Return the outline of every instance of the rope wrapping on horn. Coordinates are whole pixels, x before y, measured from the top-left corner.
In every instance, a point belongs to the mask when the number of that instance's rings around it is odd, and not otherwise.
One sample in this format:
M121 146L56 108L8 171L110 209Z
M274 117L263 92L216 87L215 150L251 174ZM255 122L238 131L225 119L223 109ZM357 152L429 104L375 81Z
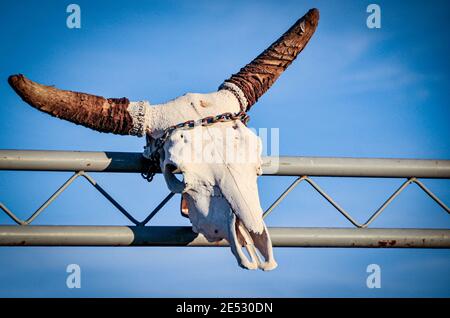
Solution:
M136 102L130 102L130 103L127 109L132 119L133 124L131 129L128 134L143 137L146 133L146 123L148 114L148 110L151 105L146 101L140 101Z
M231 82L225 82L220 85L220 86L218 90L226 89L233 93L236 98L238 99L241 111L246 111L248 107L248 101L245 94L244 93L238 86Z

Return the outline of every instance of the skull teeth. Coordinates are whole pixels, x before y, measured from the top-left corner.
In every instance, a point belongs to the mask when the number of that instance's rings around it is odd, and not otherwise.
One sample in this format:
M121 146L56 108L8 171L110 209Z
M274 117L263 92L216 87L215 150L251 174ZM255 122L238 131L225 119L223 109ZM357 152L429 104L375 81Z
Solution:
M233 254L235 255L238 261L239 266L246 269L261 269L265 271L274 269L277 265L275 261L271 258L263 260L260 255L251 234L245 227L236 215L233 212L231 226L232 233L230 233L230 243ZM250 258L244 253L243 248L245 248Z

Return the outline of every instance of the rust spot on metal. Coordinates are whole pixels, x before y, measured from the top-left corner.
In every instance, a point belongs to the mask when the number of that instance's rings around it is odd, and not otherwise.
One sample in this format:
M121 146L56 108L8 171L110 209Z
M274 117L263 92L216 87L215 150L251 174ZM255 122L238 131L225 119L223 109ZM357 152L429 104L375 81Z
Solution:
M378 246L380 247L384 247L395 246L397 242L396 240L385 240L381 241L378 241Z

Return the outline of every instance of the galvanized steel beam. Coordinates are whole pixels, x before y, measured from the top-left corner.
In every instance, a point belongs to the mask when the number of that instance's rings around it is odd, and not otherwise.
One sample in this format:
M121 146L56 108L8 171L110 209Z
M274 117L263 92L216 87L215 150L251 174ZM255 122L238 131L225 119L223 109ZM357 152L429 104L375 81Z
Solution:
M203 236L193 233L190 227L160 226L23 226L5 226L0 226L0 246L205 246L228 246L227 242L210 243ZM339 228L298 228L277 227L268 229L274 246L279 247L328 247L393 248L450 248L450 230L442 229L361 229Z
M401 177L432 178L450 178L450 160L390 159L319 157L293 157L282 156L278 157L263 157L263 171L265 175L298 176L306 175L311 176L369 177L393 177L397 178ZM0 170L29 170L52 171L75 171L98 172L144 172L147 168L147 162L140 153L110 152L53 151L25 150L0 150Z

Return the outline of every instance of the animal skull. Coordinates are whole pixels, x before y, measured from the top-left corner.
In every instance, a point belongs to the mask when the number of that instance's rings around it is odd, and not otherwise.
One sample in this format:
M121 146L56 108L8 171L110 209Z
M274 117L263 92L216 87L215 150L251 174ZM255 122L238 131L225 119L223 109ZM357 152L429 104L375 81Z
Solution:
M271 270L277 265L273 257L271 240L262 218L262 211L260 206L256 179L261 173L261 141L255 134L240 121L220 123L210 127L198 126L190 130L176 130L164 144L164 151L161 162L161 168L168 186L172 192L182 193L182 214L187 215L192 223L194 232L202 233L209 241L219 241L225 238L230 242L231 249L241 267L252 269L260 268L264 270ZM179 181L172 173L176 170L180 171L184 178L183 182ZM252 260L249 260L242 251L241 246L245 246ZM264 259L260 259L256 250L260 252Z
M277 266L273 256L272 245L268 231L263 221L256 180L261 173L261 141L252 131L239 121L217 123L212 126L197 126L190 130L176 129L164 143L160 164L166 183L171 191L182 194L181 213L189 218L195 232L201 233L210 241L228 240L239 265L244 268L270 270ZM63 90L33 82L22 75L11 75L8 80L11 86L22 99L32 106L51 115L100 131L124 135L149 136L151 140L160 137L167 128L179 123L229 112L247 111L263 95L303 49L311 38L318 24L319 14L318 9L312 9L274 43L251 62L223 83L217 92L206 94L187 94L166 103L152 106L146 101L131 102L126 98L109 98ZM183 173L183 182L177 179L175 172ZM246 247L250 259L243 253L242 246ZM147 151L153 151L150 144Z

